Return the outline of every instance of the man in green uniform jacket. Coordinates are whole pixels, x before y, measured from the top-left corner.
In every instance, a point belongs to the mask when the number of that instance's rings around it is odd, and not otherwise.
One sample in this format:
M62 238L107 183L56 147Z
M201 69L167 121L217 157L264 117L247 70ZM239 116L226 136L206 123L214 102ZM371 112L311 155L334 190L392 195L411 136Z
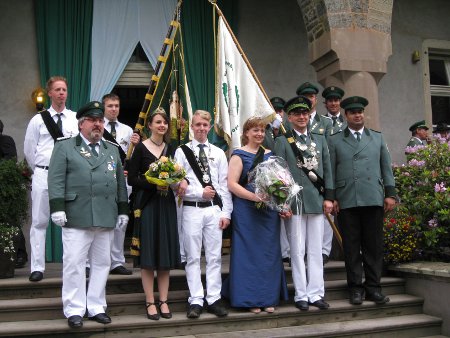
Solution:
M383 137L381 133L364 127L364 109L368 102L365 98L354 96L342 101L341 105L345 111L348 127L342 131L328 137L328 142L335 188L335 210L338 214L338 221L342 234L348 285L350 293L350 304L361 305L365 294L365 299L374 301L378 304L384 304L390 299L382 294L380 282L383 260L383 223L384 213L394 208L396 193L390 155ZM364 285L362 281L363 270L365 277Z
M49 166L48 181L51 217L54 223L62 227L63 255L63 276L62 297L64 314L68 319L69 326L75 328L83 326L82 318L87 310L89 319L105 324L110 323L111 319L106 313L105 287L110 267L110 247L114 228L128 223L128 200L124 174L117 145L102 140L104 128L103 107L100 102L91 102L77 112L78 125L80 132L76 137L61 139L55 144ZM88 257L91 263L91 274L86 295L85 267Z

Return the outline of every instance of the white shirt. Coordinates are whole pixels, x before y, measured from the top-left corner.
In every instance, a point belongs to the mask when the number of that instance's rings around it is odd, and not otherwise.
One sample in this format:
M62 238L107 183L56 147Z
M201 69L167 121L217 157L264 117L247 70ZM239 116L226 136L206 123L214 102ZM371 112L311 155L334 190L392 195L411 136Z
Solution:
M228 165L226 156L223 150L211 144L207 140L204 150L208 159L208 162L211 176L212 184L221 198L223 203L223 207L221 213L221 218L226 218L231 219L231 214L233 207L231 194L228 189L227 183ZM185 201L192 201L200 202L207 201L202 197L204 189L188 162L182 149L178 148L175 153L175 161L185 169L187 174L186 176L189 181L189 184L185 194ZM198 146L199 141L194 140L186 145L192 149L198 158L200 149Z
M359 132L359 133L362 139L362 136L364 131L364 127L363 127L359 130L354 130L350 128L349 129L355 139L357 139L357 136L356 138L355 132Z
M116 129L116 140L117 142L121 147L124 152L127 153L130 142L130 139L133 133L133 131L131 127L116 120L115 131ZM111 133L111 126L110 122L114 122L115 121L110 121L105 117L104 119L105 123L104 127L107 131Z
M54 139L50 134L42 118L41 114L37 113L30 121L26 131L24 143L24 155L31 169L34 170L36 165L43 166L48 166L49 164L54 145ZM76 118L76 113L66 108L61 112L62 130L64 137L71 137L78 134L78 122ZM48 110L56 123L57 120L56 112L51 106Z

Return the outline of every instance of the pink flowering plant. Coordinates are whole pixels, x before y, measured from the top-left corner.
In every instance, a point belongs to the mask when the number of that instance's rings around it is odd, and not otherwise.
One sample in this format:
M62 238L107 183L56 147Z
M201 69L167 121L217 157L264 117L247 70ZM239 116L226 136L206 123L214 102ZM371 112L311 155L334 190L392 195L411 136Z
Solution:
M401 206L406 213L414 218L410 225L418 234L422 258L433 260L450 260L450 178L450 141L442 138L434 138L428 146L407 147L406 151L408 163L401 166L394 166L393 170Z

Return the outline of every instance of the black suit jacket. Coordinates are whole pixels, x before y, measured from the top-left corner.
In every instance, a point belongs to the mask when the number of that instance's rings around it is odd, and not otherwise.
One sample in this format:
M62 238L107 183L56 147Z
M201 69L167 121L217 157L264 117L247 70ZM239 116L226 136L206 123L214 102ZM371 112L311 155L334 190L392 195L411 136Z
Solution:
M9 160L7 159L17 158L17 153L15 143L12 137L10 136L4 135L0 135L0 159L2 159Z

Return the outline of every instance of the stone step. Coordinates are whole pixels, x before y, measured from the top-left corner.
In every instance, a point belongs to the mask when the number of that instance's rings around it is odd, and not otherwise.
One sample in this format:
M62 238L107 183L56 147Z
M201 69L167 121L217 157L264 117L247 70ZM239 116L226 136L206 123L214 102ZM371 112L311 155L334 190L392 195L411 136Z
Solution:
M382 338L389 337L404 338L415 337L423 337L423 335L436 334L440 334L440 327L442 319L422 314L400 316L359 320L327 323L327 325L317 324L277 328L257 330L240 331L211 334L199 334L188 336L183 338L248 338L246 337L270 338L274 337L281 338L306 337L332 337L341 336ZM434 336L438 338L443 336Z
M421 315L423 299L409 295L391 295L391 302L384 305L378 305L368 301L359 306L350 305L347 300L330 300L330 309L323 311L311 307L309 311L301 312L291 304L287 304L277 307L277 311L272 314L265 313L255 314L245 310L231 309L227 317L219 319L215 316L204 312L200 318L195 320L186 319L185 311L177 311L173 313L173 318L169 320L161 319L157 321L148 320L145 315L144 308L140 300L135 300L138 302L139 314L130 315L112 314L112 324L104 325L85 320L83 329L78 330L70 329L60 311L58 319L46 320L35 320L31 323L17 318L10 322L3 322L0 326L0 336L24 336L47 337L51 335L85 337L107 337L111 336L154 337L190 335L201 335L210 337L215 333L282 328L293 330L299 327L309 329L309 333L300 337L313 336L312 333L320 332L315 336L320 336L325 333L336 336L336 332L340 332L348 326L355 330L357 329L349 323L354 321L362 323L367 320L372 320L377 329L370 327L365 333L388 332L380 329L378 324L386 320L391 320L394 327L396 318L415 315L414 319L396 326L400 329L404 325L417 326L422 321L427 329L423 329L422 335L433 335L440 334L441 319L429 317L428 325L418 318L426 318ZM333 324L334 330L327 330ZM45 312L45 308L35 310ZM360 328L365 326L354 324Z
M18 269L14 278L0 280L0 299L41 298L61 297L61 288L62 282L61 273L62 265L59 263L48 263L46 272L42 281L33 283L28 281L29 271L24 269ZM107 294L120 293L135 293L143 291L141 281L139 269L133 269L133 275L128 276L110 275L108 279L107 290ZM324 276L326 281L345 280L346 278L344 263L339 261L332 261L325 265ZM171 290L187 290L187 284L184 270L172 270L170 285ZM223 256L222 275L224 279L228 274L229 268L229 256ZM292 284L291 269L286 263L285 268L287 282ZM204 279L204 263L202 265L203 281ZM132 268L128 262L127 268Z
M58 318L64 318L62 312L62 304L60 296L56 297L45 297L26 299L10 299L0 300L0 322L12 321L19 320L23 321L32 320L40 320ZM108 313L113 316L120 315L142 314L144 309L145 296L141 289L141 292L117 293L107 294ZM345 281L327 281L325 284L327 301L343 299L347 299L348 295ZM187 290L171 290L169 294L171 310L184 312L186 309L187 299L189 295ZM400 278L386 277L382 279L383 291L386 295L394 295L404 293L404 280ZM294 288L291 283L288 287L290 297L290 301L286 303L293 303ZM121 285L127 285L125 282L130 279L125 276ZM157 293L155 298L158 299Z

